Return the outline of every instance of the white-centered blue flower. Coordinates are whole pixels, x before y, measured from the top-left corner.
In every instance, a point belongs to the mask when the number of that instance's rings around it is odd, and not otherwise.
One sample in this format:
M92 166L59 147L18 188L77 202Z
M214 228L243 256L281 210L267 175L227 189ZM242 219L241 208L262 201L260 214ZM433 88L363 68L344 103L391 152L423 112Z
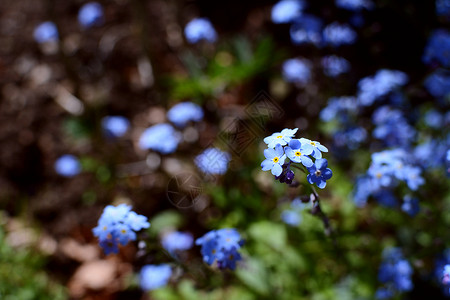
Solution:
M311 154L312 154L314 150L312 146L308 143L302 143L300 140L296 139L292 139L290 142L288 147L286 147L285 151L288 158L292 161L297 163L301 163L306 167L311 167L313 164L312 160L307 156Z
M282 172L282 165L283 165L286 158L283 147L279 144L277 144L274 149L266 149L264 150L264 154L266 159L261 163L262 170L265 171L271 170L271 173L276 176L280 176Z
M269 148L275 148L276 145L279 144L282 146L287 145L295 134L297 132L298 128L292 129L286 129L288 128L284 129L280 132L273 133L271 136L264 138L264 142L268 145Z
M323 158L322 157L322 153L320 152L328 152L328 149L324 146L320 144L321 143L317 141L313 141L305 138L300 138L300 142L303 144L308 144L312 146L313 151L312 156L317 159Z

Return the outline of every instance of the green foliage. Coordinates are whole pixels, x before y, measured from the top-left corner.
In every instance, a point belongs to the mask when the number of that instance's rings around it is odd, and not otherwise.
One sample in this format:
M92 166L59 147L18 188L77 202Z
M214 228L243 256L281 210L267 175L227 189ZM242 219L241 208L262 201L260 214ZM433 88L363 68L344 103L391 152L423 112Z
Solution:
M52 280L48 276L43 270L45 266L45 258L33 251L24 249L15 249L9 246L5 239L5 232L0 227L0 299L5 300L45 300L50 299L54 300L67 299L65 291L63 287L57 284Z

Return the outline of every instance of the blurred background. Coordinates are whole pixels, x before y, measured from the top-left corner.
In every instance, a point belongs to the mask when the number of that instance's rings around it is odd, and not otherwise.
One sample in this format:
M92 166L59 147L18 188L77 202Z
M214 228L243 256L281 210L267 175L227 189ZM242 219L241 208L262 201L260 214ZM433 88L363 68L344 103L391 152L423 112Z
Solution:
M444 264L450 263L449 217L450 79L450 1L358 0L295 1L111 0L87 1L1 0L0 11L0 299L424 299L446 299L449 294L448 282L442 280ZM263 139L286 128L299 128L296 136L318 141L329 149L324 155L333 174L325 189L319 189L321 208L331 224L329 228L314 212L309 197L312 191L304 173L295 173L300 185L288 186L261 169L265 147ZM173 254L161 241L172 231L188 232L194 240L217 228L237 228L245 242L236 270L222 270L204 263L198 246L192 245ZM104 254L93 232L106 205L130 204L134 212L147 217L151 225L116 254ZM140 271L144 265L168 263L172 271L170 280L158 289L143 289ZM407 167L402 175L378 167L381 152L390 161ZM220 163L214 158L205 149L219 149ZM393 260L394 271L384 271L388 260ZM385 253L393 247L402 253L396 256Z

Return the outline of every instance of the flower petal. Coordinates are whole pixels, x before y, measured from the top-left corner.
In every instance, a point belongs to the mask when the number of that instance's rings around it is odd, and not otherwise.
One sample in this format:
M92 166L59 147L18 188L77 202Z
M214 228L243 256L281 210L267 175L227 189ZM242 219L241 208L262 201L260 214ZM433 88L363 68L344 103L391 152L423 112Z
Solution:
M302 156L301 159L302 164L306 167L308 168L309 167L313 166L313 162L310 158L306 156Z
M280 176L282 172L282 168L281 165L277 164L274 164L272 168L271 173L276 176Z
M277 157L275 150L273 149L267 148L269 149L265 149L264 152L264 154L267 159L271 159L275 157L276 155Z
M321 170L327 168L328 164L327 160L325 159L317 159L315 162L316 167Z
M261 164L261 166L263 171L267 171L272 169L273 165L274 164L272 160L268 159L264 160Z
M291 142L290 140L289 146L293 149L300 149L301 147L301 142L297 139L291 139Z

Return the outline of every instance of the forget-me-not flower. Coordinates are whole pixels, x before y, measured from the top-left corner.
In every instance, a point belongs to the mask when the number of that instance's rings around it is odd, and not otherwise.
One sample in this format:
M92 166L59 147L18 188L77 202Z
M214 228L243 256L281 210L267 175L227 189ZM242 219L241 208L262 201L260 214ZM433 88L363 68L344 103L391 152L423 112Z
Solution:
M268 145L269 148L275 148L276 145L279 144L282 146L287 145L295 134L297 132L298 128L292 129L286 129L288 128L284 129L280 132L273 133L271 136L264 138L264 142Z
M193 121L197 122L202 120L204 115L202 108L198 105L194 103L190 102L182 102L173 106L167 113L168 119L178 127L185 127L189 121Z
M302 14L302 10L303 10L305 5L302 0L281 0L272 7L271 15L273 23L288 23L292 21Z
M127 118L126 118L122 116L107 116L103 118L101 122L102 128L104 132L107 137L116 138L118 138L124 135L128 130L130 126L130 123Z
M53 41L57 41L59 37L58 32L56 25L52 22L51 21L47 21L38 25L34 30L33 34L35 41L39 43L43 43Z
M340 46L346 44L350 44L354 43L357 37L356 33L349 25L345 24L340 24L335 22L328 25L324 28L323 33L324 41L330 45L334 47Z
M209 20L205 18L197 18L190 21L185 27L184 31L186 39L189 43L194 44L202 40L209 42L215 42L217 39L217 34L213 26Z
M295 59L289 59L284 62L282 66L282 72L283 76L286 81L302 85L306 84L312 78L311 72L311 68L309 60L303 59L293 58Z
M295 44L299 44L310 43L319 46L322 41L322 27L323 25L321 19L315 16L306 14L303 14L294 20L290 28L290 33L291 41Z
M176 231L172 231L172 232L165 234L162 238L162 242L161 240L162 245L169 253L174 254L176 250L177 251L182 251L187 250L191 248L193 244L193 238L192 234L183 232Z
M323 159L316 159L315 163L310 167L309 166L308 171L311 173L307 175L307 179L310 184L316 184L319 188L323 189L326 185L326 181L332 177L332 173L331 169L327 168L328 164L328 160L321 158Z
M287 157L292 161L297 163L301 163L306 167L311 167L313 164L312 160L307 156L312 154L314 150L312 145L308 142L302 142L300 138L300 140L296 139L293 139L289 142L289 146L285 148L285 152Z
M303 145L310 145L312 149L313 150L312 155L314 158L318 159L322 158L322 152L328 152L328 150L325 146L321 145L321 143L317 141L313 141L305 138L300 138L299 140L302 144Z
M283 165L286 158L283 147L279 144L277 144L274 149L269 148L264 150L264 154L266 159L261 163L262 170L265 171L271 170L271 173L276 176L280 176L283 170L282 165Z
M54 165L55 171L60 175L67 177L72 177L80 173L81 169L81 165L79 161L75 156L68 154L62 156L57 159Z
M139 141L139 147L142 149L149 149L165 154L173 153L177 149L178 145L181 140L181 135L169 124L165 123L161 123L152 126L146 129L141 135Z
M89 28L93 26L97 26L102 25L104 21L103 18L104 17L103 8L101 4L97 2L90 2L85 4L84 4L80 9L78 13L78 20L82 27L87 28Z
M227 170L229 161L231 160L231 156L229 153L220 150L216 148L208 148L195 158L195 163L202 172L206 174L224 174Z
M148 291L156 289L165 286L168 282L172 274L172 270L169 264L162 264L160 265L146 265L141 269L140 274L140 285L143 290Z

